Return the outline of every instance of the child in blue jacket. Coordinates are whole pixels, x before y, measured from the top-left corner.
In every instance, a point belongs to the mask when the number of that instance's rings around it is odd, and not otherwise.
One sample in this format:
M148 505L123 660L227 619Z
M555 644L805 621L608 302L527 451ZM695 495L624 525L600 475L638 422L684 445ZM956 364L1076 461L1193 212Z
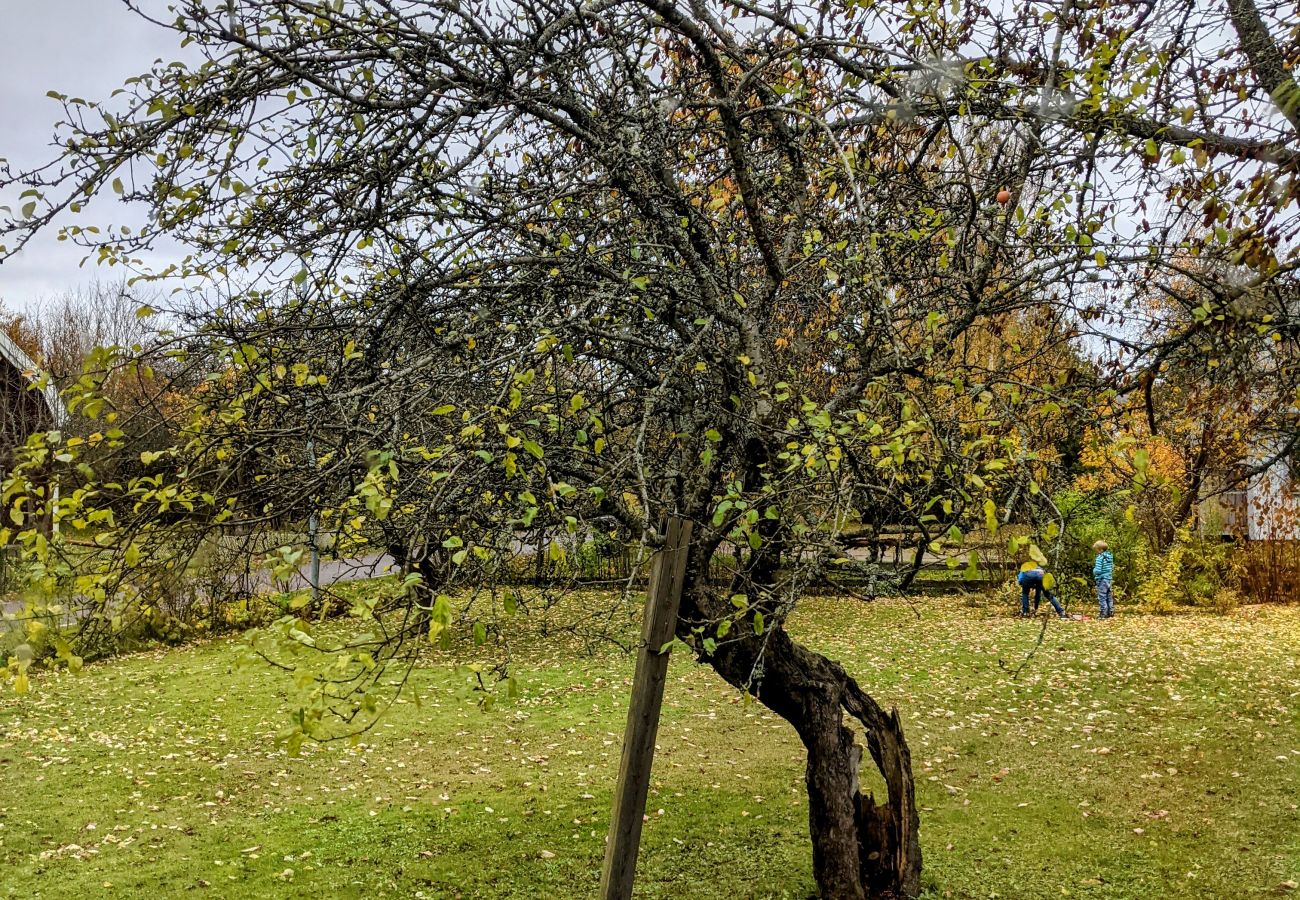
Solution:
M1113 554L1109 551L1106 542L1100 540L1094 543L1093 548L1097 553L1092 572L1096 588L1099 606L1099 618L1105 619L1114 615L1113 582Z

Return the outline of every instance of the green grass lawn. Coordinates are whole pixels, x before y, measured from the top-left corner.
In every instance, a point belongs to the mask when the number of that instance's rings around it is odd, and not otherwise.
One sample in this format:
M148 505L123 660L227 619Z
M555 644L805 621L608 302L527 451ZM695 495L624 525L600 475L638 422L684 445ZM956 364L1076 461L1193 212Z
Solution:
M429 897L581 897L595 894L631 671L631 660L612 649L581 653L572 640L532 619L529 633L511 643L520 696L482 711L471 688L469 647L435 655L413 678L423 703L400 702L361 745L308 746L294 759L276 744L294 688L284 674L244 664L234 638L89 666L83 676L39 676L29 695L0 694L0 896ZM1249 608L1227 617L1152 618L1124 614L1111 622L1050 622L1042 646L1029 660L1040 626L949 600L859 602L815 599L804 604L790 629L844 664L866 687L903 710L918 780L928 898L1232 898L1275 895L1300 873L1300 608ZM813 892L800 745L791 729L679 654L672 665L638 874L638 897L807 897Z

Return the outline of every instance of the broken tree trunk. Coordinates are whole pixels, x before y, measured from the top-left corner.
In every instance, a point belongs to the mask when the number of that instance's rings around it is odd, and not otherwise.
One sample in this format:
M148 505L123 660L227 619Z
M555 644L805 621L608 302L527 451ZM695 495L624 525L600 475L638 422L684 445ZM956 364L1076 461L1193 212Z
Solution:
M806 780L815 877L821 896L832 900L868 898L914 898L919 894L921 862L918 815L909 753L897 711L886 713L837 663L798 644L780 627L762 635L724 643L706 660L728 682L752 695L794 726L807 750ZM886 782L887 794L881 803L861 791L857 772L863 754L845 720L845 712L864 727L867 752Z

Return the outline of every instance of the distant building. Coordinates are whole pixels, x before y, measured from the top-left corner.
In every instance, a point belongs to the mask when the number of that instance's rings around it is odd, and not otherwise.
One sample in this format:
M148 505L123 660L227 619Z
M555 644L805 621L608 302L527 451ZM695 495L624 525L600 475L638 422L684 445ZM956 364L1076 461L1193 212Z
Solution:
M31 434L39 430L57 427L66 419L66 411L58 392L51 382L38 387L41 377L39 367L8 335L0 330L0 467L7 469L15 449L23 444Z
M1300 540L1300 447L1275 460L1262 471L1252 476L1239 487L1211 497L1201 504L1199 517L1203 531L1247 541ZM1276 456L1283 445L1278 443L1273 450L1258 453L1255 460L1246 464L1246 470L1257 468Z

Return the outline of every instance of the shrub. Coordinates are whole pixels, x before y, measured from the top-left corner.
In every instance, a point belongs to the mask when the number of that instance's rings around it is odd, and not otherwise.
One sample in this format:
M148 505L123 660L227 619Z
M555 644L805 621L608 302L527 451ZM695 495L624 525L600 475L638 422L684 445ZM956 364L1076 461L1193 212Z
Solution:
M42 607L26 606L0 622L0 665L17 652L19 647L25 647L24 653L37 660L54 655L54 643L59 633L60 615Z
M1154 560L1140 528L1128 514L1127 493L1099 491L1089 492L1067 491L1056 497L1055 502L1064 520L1063 547L1056 567L1062 582L1078 583L1075 578L1091 585L1091 573L1095 555L1092 546L1097 540L1105 541L1114 556L1114 584L1118 597L1138 595L1139 588L1154 572Z
M1178 589L1178 585L1182 575L1182 558L1186 548L1180 543L1175 543L1165 554L1155 574L1143 584L1141 604L1146 611L1158 614L1168 614L1174 611Z
M1222 587L1215 594L1212 600L1212 607L1215 612L1222 615L1229 614L1241 604L1242 596L1238 590L1230 587Z
M1179 607L1205 608L1220 612L1231 611L1239 602L1239 571L1233 560L1231 546L1217 539L1189 533L1187 528L1178 529L1174 541L1161 559L1158 570L1143 586L1143 606L1149 611L1160 614L1170 613Z
M1240 587L1242 595L1246 602L1257 603L1270 602L1275 603L1294 602L1300 599L1300 541L1272 540L1252 542L1241 546L1232 553L1233 560L1240 573Z

